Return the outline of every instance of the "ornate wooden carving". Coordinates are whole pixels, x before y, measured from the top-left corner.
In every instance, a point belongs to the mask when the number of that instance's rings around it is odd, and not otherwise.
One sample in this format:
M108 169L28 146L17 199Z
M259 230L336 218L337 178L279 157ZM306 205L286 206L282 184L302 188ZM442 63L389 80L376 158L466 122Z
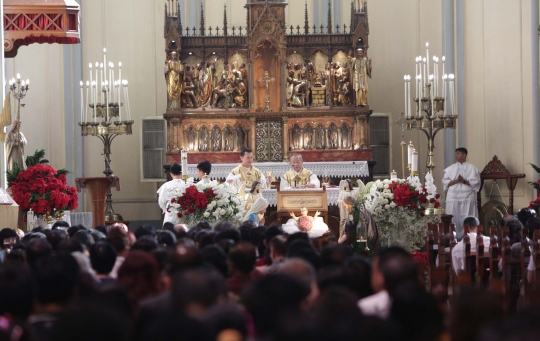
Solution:
M498 158L496 154L491 161L487 164L481 173L481 175L486 175L505 174L510 174L510 173L505 166Z

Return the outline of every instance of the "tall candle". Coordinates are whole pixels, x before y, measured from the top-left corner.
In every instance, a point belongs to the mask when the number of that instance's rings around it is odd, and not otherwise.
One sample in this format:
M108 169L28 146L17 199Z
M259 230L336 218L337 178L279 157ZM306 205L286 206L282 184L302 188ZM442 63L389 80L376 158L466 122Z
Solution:
M412 154L414 150L414 144L413 146L412 141L410 141L410 144L408 146L408 168L411 169L412 165Z
M416 176L414 175L418 175L418 154L416 150L415 149L412 153L412 162L411 171L411 175Z
M106 77L107 77L106 72L107 65L106 60L106 48L103 48L103 65L105 68L105 79L103 80L107 80Z
M121 121L121 104L120 102L121 94L120 90L121 91L120 81L117 81L116 89L117 93L118 104L119 114L119 121Z
M427 93L426 95L425 89L428 81L428 74L426 70L426 58L424 58L423 61L424 76L423 81L424 79L423 88L423 92L422 90L423 97L426 97Z
M89 68L90 80L90 84L92 84L92 65L93 64L89 63ZM93 92L92 94L93 89L91 87L90 91L91 89L90 93L92 98L93 98Z
M182 148L181 153L181 158L182 174L182 178L187 179L188 177L188 159L187 161L188 155L187 150L184 148Z
M442 59L442 74L444 78L445 75L445 56L443 56ZM443 95L442 93L441 97L446 97L445 88L446 90L445 86L445 82L443 79Z
M417 111L417 116L420 116L421 108L421 97L420 99L421 93L421 75L418 75L417 82L417 86L419 90L418 104Z
M408 108L408 115L409 117L412 116L411 111L411 97L410 84L410 80L411 78L409 74L408 79L407 86L407 90Z
M404 79L404 97L405 101L404 110L405 116L408 117L407 106L407 77L405 74Z
M83 81L80 81L80 101L81 105L80 106L80 121L83 122L84 103L83 90Z
M96 122L96 110L97 92L97 84L95 80L92 85L94 89L93 105L94 123Z
M83 121L87 122L88 120L87 116L88 108L90 103L89 94L89 89L91 82L87 81L86 84L86 97L85 114L85 120Z
M431 74L430 73L429 62L430 64L429 51L429 44L430 43L426 42L426 53L427 69L427 75Z
M103 104L104 102L103 94L104 80L104 74L103 69L104 65L102 64L100 64L100 70L101 86L100 99L100 103Z
M443 111L444 110L443 114L446 115L448 114L448 107L446 91L447 86L448 78L446 74L443 74L443 89L444 107ZM444 65L443 63L443 67L444 69Z
M393 180L397 179L397 171L396 173L394 169L391 173L391 180Z

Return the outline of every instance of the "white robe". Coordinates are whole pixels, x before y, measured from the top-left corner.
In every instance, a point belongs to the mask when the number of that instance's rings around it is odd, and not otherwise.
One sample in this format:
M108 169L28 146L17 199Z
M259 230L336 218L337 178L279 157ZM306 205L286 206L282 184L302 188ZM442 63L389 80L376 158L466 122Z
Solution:
M176 213L171 212L171 213L167 212L167 206L171 198L171 191L175 190L185 186L185 182L181 179L174 179L165 183L158 189L157 194L159 195L158 202L159 205L165 215L163 222L176 222Z
M309 184L311 184L315 185L315 188L321 188L320 181L316 175L312 173L309 178ZM291 187L291 186L288 181L281 177L280 184L280 190L283 190ZM296 172L293 168L292 170L295 175L297 175L301 172Z
M447 190L446 201L446 214L453 214L452 222L456 225L457 238L460 239L463 234L463 222L466 217L471 216L478 217L477 198L477 193L480 187L480 175L478 169L473 165L467 162L455 163L444 170L444 176L442 180L445 192ZM470 185L461 183L457 183L449 187L448 185L450 181L457 179L460 174L466 181L469 181Z
M313 220L312 226L311 230L306 232L310 238L318 238L325 234L325 233L329 231L328 225L324 221L322 217L318 217ZM298 227L298 222L293 219L289 219L286 224L283 224L282 227L283 231L288 234L293 234L297 232L302 232Z

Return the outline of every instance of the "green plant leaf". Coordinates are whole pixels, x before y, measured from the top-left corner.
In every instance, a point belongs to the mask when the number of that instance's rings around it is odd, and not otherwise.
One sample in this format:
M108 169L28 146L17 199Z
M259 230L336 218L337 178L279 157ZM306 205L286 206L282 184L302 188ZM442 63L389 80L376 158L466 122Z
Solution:
M540 167L537 166L531 163L528 164L531 165L532 168L538 173L540 173Z

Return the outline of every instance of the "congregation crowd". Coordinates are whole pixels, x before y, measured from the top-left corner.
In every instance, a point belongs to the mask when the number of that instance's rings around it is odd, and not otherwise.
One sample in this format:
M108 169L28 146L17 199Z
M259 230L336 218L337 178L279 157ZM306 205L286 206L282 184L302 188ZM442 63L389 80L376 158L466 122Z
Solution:
M511 340L532 340L538 338L540 310L533 307L510 315L487 291L464 288L448 302L438 302L433 294L426 291L425 279L408 252L398 247L383 248L371 259L353 254L351 246L337 243L316 251L305 233L301 232L286 236L278 226L265 227L246 222L238 227L224 221L212 227L204 221L188 229L182 225L165 224L160 231L146 224L130 232L125 225L99 226L94 229L57 222L51 230L38 227L23 236L19 231L7 228L0 231L1 258L0 273L0 340L341 340Z

